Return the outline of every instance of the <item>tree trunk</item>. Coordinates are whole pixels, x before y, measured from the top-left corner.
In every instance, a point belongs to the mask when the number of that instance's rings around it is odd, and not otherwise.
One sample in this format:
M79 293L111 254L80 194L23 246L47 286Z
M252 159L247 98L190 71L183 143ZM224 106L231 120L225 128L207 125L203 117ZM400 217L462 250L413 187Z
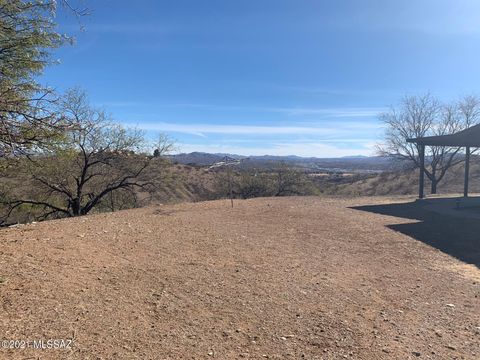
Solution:
M72 209L72 214L73 216L77 216L81 215L81 211L80 200L79 198L74 198L71 205Z
M431 180L431 194L437 194L437 184L438 182L436 178L433 178L433 180Z

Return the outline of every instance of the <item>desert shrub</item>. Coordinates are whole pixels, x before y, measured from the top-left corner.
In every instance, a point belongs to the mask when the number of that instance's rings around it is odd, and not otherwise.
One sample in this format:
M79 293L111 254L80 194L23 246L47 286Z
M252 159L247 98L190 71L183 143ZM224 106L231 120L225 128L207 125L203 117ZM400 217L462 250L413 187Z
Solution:
M259 197L265 197L274 195L273 189L273 185L269 176L263 173L251 172L243 172L237 178L234 186L235 192L240 197L244 199Z
M275 164L272 168L259 170L254 169L250 170L238 170L224 169L216 173L215 189L216 198L229 197L230 188L229 181L231 181L232 191L232 195L236 198L241 198L245 199L257 197L284 196L318 195L322 192L319 189L309 177L303 172L287 166L284 164Z

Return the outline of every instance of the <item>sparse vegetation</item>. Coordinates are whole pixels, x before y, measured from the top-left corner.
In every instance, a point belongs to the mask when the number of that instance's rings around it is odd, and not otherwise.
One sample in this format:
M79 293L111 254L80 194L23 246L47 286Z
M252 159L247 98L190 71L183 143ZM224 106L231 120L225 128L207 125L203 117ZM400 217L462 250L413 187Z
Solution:
M320 196L372 196L417 194L418 169L408 169L378 173L306 173L285 164L275 164L272 169L251 170L233 169L232 173L234 198L243 199L258 197L315 195ZM226 169L209 170L205 167L174 164L164 157L149 157L149 163L138 180L148 185L134 189L113 191L102 199L91 211L98 212L113 211L143 206L152 203L168 203L186 201L199 201L229 197ZM23 198L29 193L38 198L45 197L46 188L35 182L31 176L32 166L37 171L52 175L52 166L61 166L58 160L45 158L33 162L27 159L17 160L15 166L6 167L3 171L3 177L1 181L0 192L3 196L1 201L4 205L7 199ZM46 209L41 206L23 203L10 214L7 223L26 222L42 219ZM463 163L454 166L447 172L443 181L439 184L438 191L446 194L461 192L463 184ZM480 192L480 166L477 156L473 156L471 167L472 180L471 187L473 192ZM121 163L125 161L136 162L137 154L126 156L120 155L115 161ZM57 198L58 205L63 204L61 198ZM7 208L3 206L3 214L7 213ZM279 187L279 179L285 182ZM54 216L66 216L60 212Z
M244 199L259 197L306 195L315 195L319 193L317 189L312 181L305 172L300 171L284 163L275 163L271 169L237 169L232 172L232 192L234 197ZM229 197L228 174L226 171L218 171L216 178L215 191L216 197Z

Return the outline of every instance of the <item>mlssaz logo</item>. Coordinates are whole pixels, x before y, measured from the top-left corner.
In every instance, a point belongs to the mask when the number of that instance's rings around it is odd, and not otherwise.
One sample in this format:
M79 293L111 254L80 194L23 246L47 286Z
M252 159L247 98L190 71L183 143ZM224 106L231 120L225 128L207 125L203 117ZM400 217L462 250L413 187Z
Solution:
M36 349L71 349L73 342L73 340L69 339L50 339L48 340L34 340L33 343L33 348Z

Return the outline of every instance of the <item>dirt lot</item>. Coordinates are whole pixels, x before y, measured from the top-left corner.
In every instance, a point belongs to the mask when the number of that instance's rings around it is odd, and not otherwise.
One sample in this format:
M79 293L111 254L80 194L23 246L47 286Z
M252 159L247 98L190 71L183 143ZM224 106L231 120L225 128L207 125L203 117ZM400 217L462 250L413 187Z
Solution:
M411 209L386 198L370 198L349 200L310 198L278 198L238 201L232 210L226 201L163 206L20 226L0 231L0 338L24 340L73 339L72 349L0 349L0 359L345 359L480 359L480 235L461 234L469 227L438 216L416 220ZM442 227L427 231L424 227L427 221L437 221ZM391 214L400 209L406 217ZM449 231L459 235L448 238Z

